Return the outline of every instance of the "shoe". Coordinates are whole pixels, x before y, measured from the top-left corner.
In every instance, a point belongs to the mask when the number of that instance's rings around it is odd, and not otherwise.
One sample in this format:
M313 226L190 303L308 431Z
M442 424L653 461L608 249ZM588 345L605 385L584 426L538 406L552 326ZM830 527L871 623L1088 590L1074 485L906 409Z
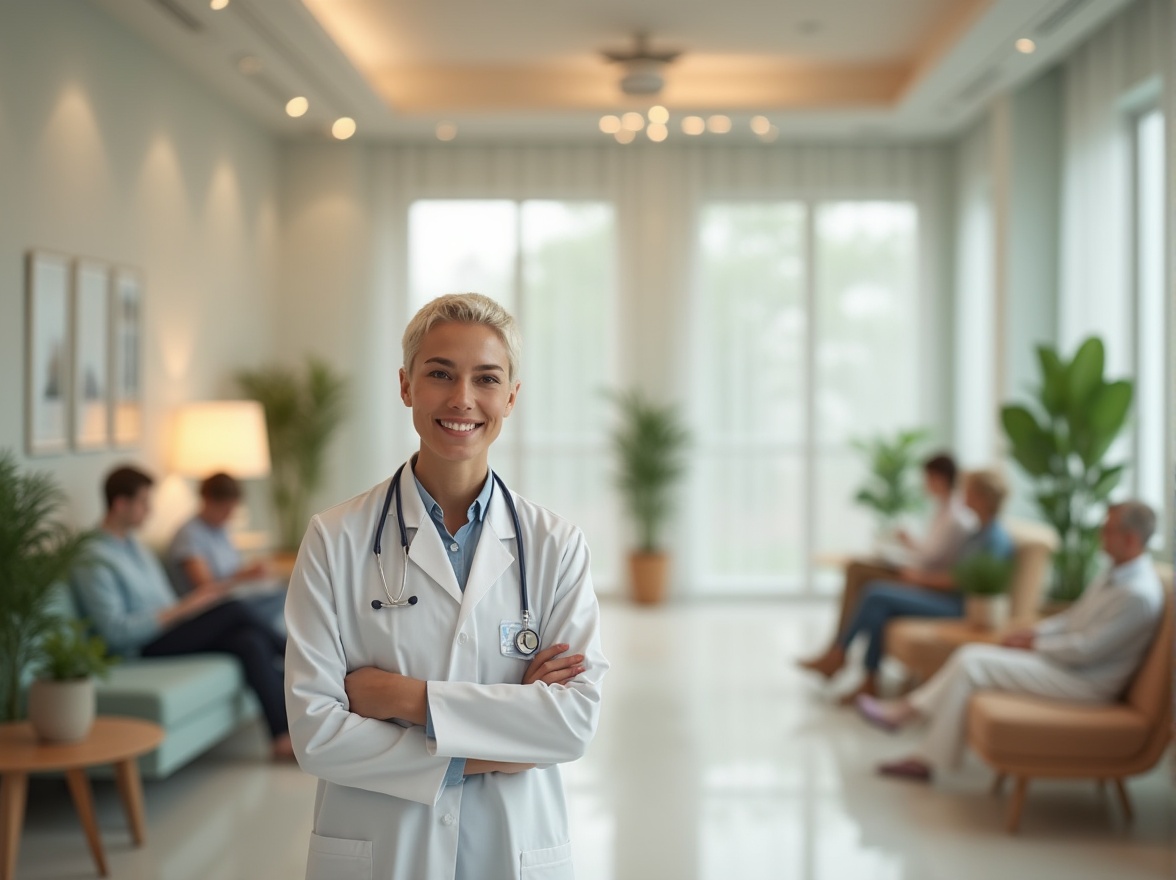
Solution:
M888 733L895 733L902 725L892 718L885 703L872 695L864 694L857 694L854 704L860 716L868 723Z
M876 768L879 775L919 782L930 782L933 775L932 768L924 762L915 758L909 758L881 764Z

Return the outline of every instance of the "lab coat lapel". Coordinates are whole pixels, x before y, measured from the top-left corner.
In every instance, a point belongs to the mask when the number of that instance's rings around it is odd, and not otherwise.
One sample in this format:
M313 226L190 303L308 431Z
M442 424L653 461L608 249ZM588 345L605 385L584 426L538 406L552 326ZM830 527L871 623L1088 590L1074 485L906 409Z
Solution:
M402 476L400 486L406 528L416 530L415 535L410 535L409 563L418 567L460 604L462 600L462 593L457 583L453 568L435 525L426 512L410 468L406 468ZM395 542L393 546L399 545L399 533L393 529L386 529L385 543ZM413 574L410 567L408 574L410 585ZM394 518L395 509L394 505L389 517ZM396 587L390 583L394 595ZM392 536L387 536L387 531L392 531ZM407 592L412 595L411 585Z
M466 587L460 619L464 621L478 603L502 576L515 562L514 546L515 540L515 529L506 504L502 499L502 487L496 484L484 522L482 531L474 556Z

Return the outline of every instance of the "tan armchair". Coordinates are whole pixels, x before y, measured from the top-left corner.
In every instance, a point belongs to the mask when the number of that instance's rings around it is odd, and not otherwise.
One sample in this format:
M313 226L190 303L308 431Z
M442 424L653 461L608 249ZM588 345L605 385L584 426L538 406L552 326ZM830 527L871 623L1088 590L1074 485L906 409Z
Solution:
M997 772L993 792L999 792L1007 775L1015 778L1014 795L1009 807L1007 826L1010 833L1017 832L1029 781L1033 778L1089 778L1114 782L1124 814L1130 820L1132 811L1124 779L1148 771L1158 762L1171 738L1174 622L1171 567L1160 566L1165 589L1165 603L1161 625L1139 669L1121 701L1105 706L1081 705L985 691L974 696L969 705L967 741L974 751Z
M887 625L886 636L887 655L903 662L914 681L924 681L931 677L960 645L972 642L994 642L999 635L991 631L979 630L960 620L913 618L900 618ZM1007 519L1003 522L1014 543L1014 563L1009 592L1010 600L1010 624L1028 625L1037 619L1052 555L1057 546L1057 537L1053 529L1043 524L1024 520Z

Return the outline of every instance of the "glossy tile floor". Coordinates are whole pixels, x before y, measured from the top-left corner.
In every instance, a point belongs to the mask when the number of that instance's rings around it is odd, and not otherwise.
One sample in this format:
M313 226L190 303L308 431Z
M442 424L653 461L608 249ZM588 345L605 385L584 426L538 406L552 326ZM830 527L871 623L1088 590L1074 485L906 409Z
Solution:
M1130 782L1137 818L1130 826L1091 783L1040 783L1031 788L1020 836L1003 833L1004 802L987 794L989 776L978 763L931 789L877 778L871 771L876 761L903 753L918 733L893 738L868 728L833 702L833 694L793 669L793 659L817 647L833 618L827 603L745 603L679 605L655 611L605 604L605 648L612 662L600 732L587 758L565 769L580 880L925 880L982 878L1091 880L1176 877L1176 792L1171 755L1153 773ZM138 851L131 846L112 783L97 780L94 787L112 876L121 880L275 880L302 876L315 782L293 767L273 767L261 759L263 736L251 727L163 783L148 783L149 844ZM22 878L79 878L96 876L63 784L41 779L33 784L17 875Z

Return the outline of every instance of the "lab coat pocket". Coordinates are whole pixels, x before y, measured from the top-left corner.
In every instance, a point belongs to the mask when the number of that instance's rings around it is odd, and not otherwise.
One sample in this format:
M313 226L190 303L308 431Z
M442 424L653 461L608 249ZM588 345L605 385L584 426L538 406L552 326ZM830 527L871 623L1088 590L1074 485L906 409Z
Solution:
M326 837L311 833L307 872L307 880L372 880L372 842L363 840L352 840Z
M521 880L574 880L574 875L571 842L554 847L527 851L520 853Z

